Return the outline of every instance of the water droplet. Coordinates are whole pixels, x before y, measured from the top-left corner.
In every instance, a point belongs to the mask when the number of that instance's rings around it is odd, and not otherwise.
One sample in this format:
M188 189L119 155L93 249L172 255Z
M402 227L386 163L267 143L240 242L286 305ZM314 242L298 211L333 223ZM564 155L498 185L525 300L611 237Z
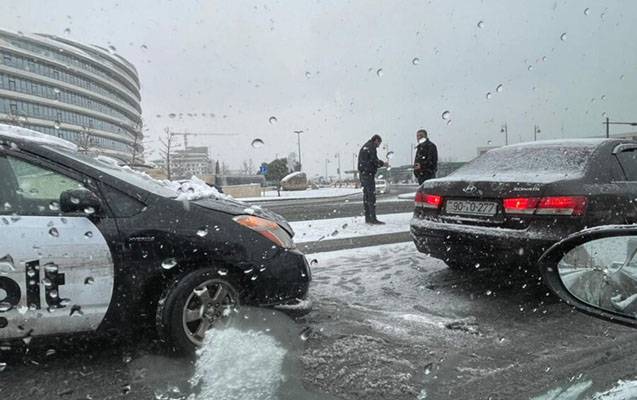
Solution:
M59 233L57 229L54 227L49 229L49 234L53 237L59 237Z
M383 78L382 77L384 73L382 68L378 68L380 69L377 69L376 74L379 78Z
M311 72L307 71L305 73L305 77L309 79L311 76L312 75Z
M70 199L71 203L76 205L80 203L80 200L79 199L75 197L71 197Z
M560 40L563 41L565 41L567 38L567 33L562 33L560 36Z
M87 231L84 236L87 238L92 238L93 236L93 235L92 231Z
M142 44L140 47L142 48L140 49L147 50L148 48L149 47L145 44Z
M168 116L169 118L174 119L176 116L176 114L174 113L169 113Z
M623 80L625 76L623 74L618 77L620 78L618 79Z
M54 273L58 271L59 268L58 265L57 265L53 263L48 263L44 265L44 268L46 272Z
M275 116L271 116L270 118L269 116L268 122L271 124L276 124L278 121L276 117Z
M313 259L310 261L310 265L313 266L317 265L318 264L318 260L317 259Z
M60 121L57 121L57 119L54 123L54 128L57 130L59 130L61 126L61 125Z
M206 227L202 227L204 228L200 228L197 232L197 235L201 237L204 237L208 235L208 228Z
M602 95L601 98L601 100L606 100L606 95Z
M496 91L497 92L499 93L503 91L503 84L499 84L498 86L497 84Z
M124 355L122 359L122 361L126 364L130 363L132 361L132 357L129 355Z
M416 57L412 59L412 64L414 65L418 65L420 63L420 59L417 57Z
M93 207L89 206L84 209L85 214L90 215L95 213L95 209Z
M488 140L487 143L489 145L493 144L492 143L492 140Z
M90 285L94 284L94 278L92 277L89 277L85 278L84 284L86 285Z
M0 313L6 312L11 310L13 307L13 305L11 303L7 302L0 302Z
M446 110L441 114L442 119L445 120L449 120L451 115L450 111Z
M607 114L606 112L602 112L601 116L604 118L606 118Z
M584 10L584 14L587 16L590 15L590 8L585 8Z
M389 151L386 155L387 159L391 159L393 158L395 154L394 151Z
M56 201L52 201L49 205L49 209L52 211L58 211L59 209L59 203Z
M64 34L69 35L71 33L71 29L67 27L67 28L64 29Z
M486 95L486 99L491 99L492 97L492 96L491 92L487 92Z
M217 270L218 275L222 276L226 276L228 273L228 271L224 269L221 269Z
M447 124L449 127L452 123L452 120L450 119L448 121L447 119Z
M306 327L301 331L300 335L300 339L303 341L307 341L312 333L312 329L310 327Z
M492 291L490 290L488 290L484 293L488 296L491 296L492 295Z
M477 27L481 29L485 26L485 25L484 21L480 20L477 24Z
M112 54L114 54L117 50L115 46L111 45L109 45L108 48L109 48L109 52Z
M4 362L0 362L0 372L2 372L6 370L7 364Z
M69 316L81 316L83 315L83 311L81 310L81 306L77 305L73 305L71 308Z
M169 270L170 269L171 269L177 265L177 262L175 258L169 258L165 260L164 260L161 265L163 269Z
M546 57L548 56L543 56L542 59L543 62L546 62L548 58Z
M251 146L254 148L260 148L264 146L264 142L262 139L258 138L257 138L252 141Z
M533 66L532 65L528 65L527 69L528 71L532 71L533 70Z

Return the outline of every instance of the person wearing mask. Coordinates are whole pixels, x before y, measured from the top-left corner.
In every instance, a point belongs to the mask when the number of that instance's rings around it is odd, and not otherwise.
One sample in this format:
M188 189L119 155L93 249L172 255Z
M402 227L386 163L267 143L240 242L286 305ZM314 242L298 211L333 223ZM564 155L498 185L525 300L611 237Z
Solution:
M438 158L438 154L436 145L430 141L426 130L420 129L416 133L418 144L414 164L414 174L419 184L423 183L427 180L435 178L437 170Z
M359 152L358 159L358 170L361 184L363 188L363 201L365 216L365 221L367 224L378 225L384 224L384 222L378 220L376 216L376 195L375 178L378 168L389 165L385 162L378 159L377 153L377 149L382 142L382 138L376 134L368 141L363 145Z

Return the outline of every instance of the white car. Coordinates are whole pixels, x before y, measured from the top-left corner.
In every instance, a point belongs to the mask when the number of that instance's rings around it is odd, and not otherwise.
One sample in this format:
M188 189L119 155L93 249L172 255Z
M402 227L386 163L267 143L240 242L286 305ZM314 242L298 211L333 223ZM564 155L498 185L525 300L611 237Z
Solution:
M376 192L380 194L385 194L390 192L390 187L389 182L388 182L384 179L377 179L375 180Z

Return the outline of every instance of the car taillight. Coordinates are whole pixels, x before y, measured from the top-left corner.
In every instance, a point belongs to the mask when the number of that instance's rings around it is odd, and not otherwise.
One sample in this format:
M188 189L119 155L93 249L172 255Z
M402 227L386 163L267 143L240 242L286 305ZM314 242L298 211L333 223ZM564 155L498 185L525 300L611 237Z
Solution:
M579 216L584 215L587 204L587 198L583 196L557 196L553 197L545 197L540 200L537 210L537 214L550 215L568 215Z
M437 209L441 206L442 202L442 197L438 195L434 195L428 194L421 192L417 192L415 199L415 205L418 207L430 208Z
M503 206L506 213L513 214L533 214L535 211L540 199L535 197L531 197L527 198L507 198L503 200Z
M507 198L503 200L504 211L508 214L526 214L549 215L557 215L580 216L585 214L587 203L587 198L583 196L552 196L550 197Z

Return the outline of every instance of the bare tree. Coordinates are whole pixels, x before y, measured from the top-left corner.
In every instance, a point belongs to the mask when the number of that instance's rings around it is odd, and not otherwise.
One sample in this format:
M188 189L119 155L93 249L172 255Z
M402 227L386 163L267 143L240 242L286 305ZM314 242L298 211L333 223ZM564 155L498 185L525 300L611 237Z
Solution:
M94 143L94 136L89 128L84 127L77 135L77 141L78 151L82 153L89 153L91 148Z
M161 143L162 147L160 153L165 163L165 169L168 181L172 179L171 166L171 151L172 153L174 142L173 144L174 135L170 132L169 128L165 128L164 132L165 132L164 136L159 138L159 142Z

